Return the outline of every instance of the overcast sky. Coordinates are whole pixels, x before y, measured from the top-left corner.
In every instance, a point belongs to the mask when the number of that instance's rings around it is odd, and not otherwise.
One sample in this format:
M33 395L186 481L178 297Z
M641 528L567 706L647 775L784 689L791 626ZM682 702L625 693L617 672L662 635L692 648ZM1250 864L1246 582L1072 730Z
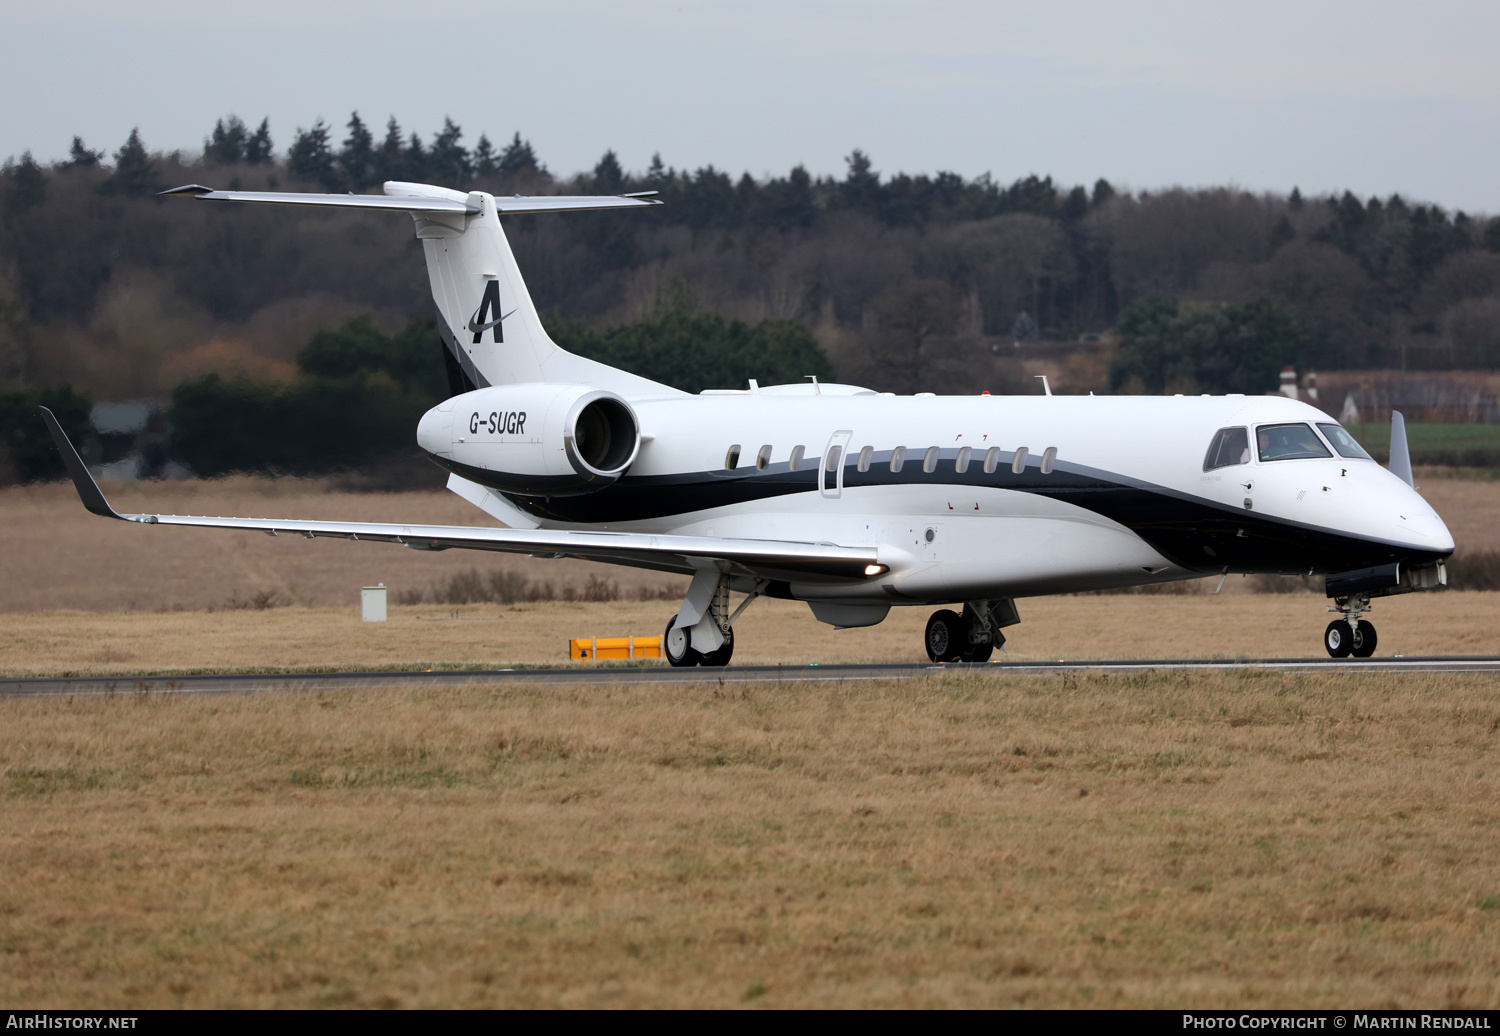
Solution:
M94 148L116 149L135 125L150 149L197 151L216 118L234 112L253 126L268 115L278 150L321 115L340 139L351 109L379 128L390 114L428 139L450 114L472 146L482 131L498 144L519 130L554 174L588 169L610 147L628 169L643 170L657 150L669 166L781 175L800 162L816 175L843 175L847 153L862 147L879 171L991 173L1004 183L1034 171L1069 185L1104 178L1131 189L1232 184L1255 190L1399 194L1451 208L1500 215L1500 4L1490 0L1285 2L1054 0L1046 3L814 0L705 3L696 0L526 3L263 0L233 6L189 0L1 5L0 157L31 150L40 161L63 158L75 132Z

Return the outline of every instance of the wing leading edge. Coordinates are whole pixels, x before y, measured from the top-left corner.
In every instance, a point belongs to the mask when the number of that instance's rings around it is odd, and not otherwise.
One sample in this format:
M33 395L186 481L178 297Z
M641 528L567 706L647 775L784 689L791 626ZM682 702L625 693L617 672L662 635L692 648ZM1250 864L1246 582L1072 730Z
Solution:
M288 534L401 544L419 550L471 549L575 558L686 573L696 572L706 562L723 561L761 578L842 582L861 581L886 572L875 547L854 547L785 541L613 532L502 529L481 527L292 520L120 513L110 505L50 410L40 410L85 507L96 515L148 525L174 525L262 531L271 535Z

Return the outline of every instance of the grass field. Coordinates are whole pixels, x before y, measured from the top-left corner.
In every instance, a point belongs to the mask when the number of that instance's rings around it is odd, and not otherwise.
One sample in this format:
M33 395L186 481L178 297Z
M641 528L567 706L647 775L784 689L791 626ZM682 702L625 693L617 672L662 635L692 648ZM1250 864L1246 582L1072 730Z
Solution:
M359 586L385 583L393 598L476 567L486 572L502 569L558 588L583 586L591 577L615 584L626 599L667 587L685 589L686 579L614 566L459 550L431 553L378 544L268 536L254 532L143 526L99 519L83 509L70 485L56 484L0 489L0 519L9 537L0 568L0 613L64 609L103 612L224 609L264 599L312 607L357 607ZM335 491L321 481L237 477L209 482L144 483L107 487L114 505L126 511L453 524L490 524L486 516L449 492L357 493ZM1460 552L1500 550L1500 482L1460 477L1469 471L1420 470L1417 484L1454 533ZM1241 593L1247 584L1230 579L1225 593Z
M1409 451L1414 464L1470 464L1493 468L1500 465L1500 424L1447 424L1407 422L1406 427ZM1373 456L1382 461L1389 459L1390 423L1366 423L1350 426L1350 430Z
M393 607L387 623L361 623L356 607L216 612L42 613L6 615L0 625L0 676L134 675L224 671L485 668L567 665L567 641L574 637L659 636L676 603L666 601L608 603L544 602L513 606ZM1324 657L1321 636L1328 619L1323 598L1313 594L1225 595L1086 596L1030 599L1019 602L1022 623L1007 630L1008 644L998 660L1229 657ZM878 627L837 631L814 620L805 604L758 599L736 623L735 665L924 661L922 634L929 608L898 608ZM1500 654L1500 593L1446 591L1377 600L1371 617L1379 632L1378 656Z
M1500 809L1496 781L1500 678L1286 673L1025 677L990 671L841 685L541 687L220 696L150 695L0 701L0 1002L40 1007L809 1006L1500 1007ZM67 486L0 491L0 512L11 531L0 586L0 666L5 675L561 665L569 637L660 633L674 602L630 599L671 579L581 563L415 552L374 545L127 526L86 515ZM1023 601L1003 659L1317 656L1325 604L1318 594L1250 594L1233 578L1222 595L1086 596ZM337 494L320 485L248 479L121 489L124 508L450 522L476 521L476 512L447 494ZM896 609L881 627L833 632L794 602L757 601L737 624L736 664L917 660L928 608ZM357 587L384 580L395 595L480 564L573 586L591 577L619 580L622 601L394 607L386 624L358 622ZM1500 652L1500 593L1444 592L1376 601L1381 656ZM1500 484L1425 471L1418 480L1466 549L1500 548Z
M1492 678L1316 674L1013 677L952 673L920 681L803 685L725 692L658 685L225 696L138 696L0 702L0 1002L40 1007L595 1006L1500 1007L1500 808L1496 782L1500 682Z

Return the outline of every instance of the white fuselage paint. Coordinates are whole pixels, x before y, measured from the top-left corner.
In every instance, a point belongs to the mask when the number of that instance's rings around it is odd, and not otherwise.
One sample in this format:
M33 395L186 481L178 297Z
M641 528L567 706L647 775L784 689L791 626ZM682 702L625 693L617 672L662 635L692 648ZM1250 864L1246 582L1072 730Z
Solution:
M770 445L773 468L802 446L802 470L818 470L818 488L693 510L672 508L670 488L660 490L664 505L648 516L610 515L607 491L585 522L538 518L543 529L595 529L874 546L890 573L859 586L795 585L798 597L903 603L1072 592L1187 578L1219 570L1213 558L1169 559L1129 527L1094 510L1042 495L1048 479L1086 471L1236 513L1430 553L1451 552L1454 542L1440 518L1413 489L1370 459L1341 458L1260 461L1252 447L1249 462L1204 472L1205 453L1219 428L1257 425L1289 422L1328 423L1332 419L1310 406L1278 396L1217 397L893 396L809 384L748 393L627 399L639 419L643 442L626 478L731 478L754 469L762 446ZM905 446L904 471L921 471L928 449L942 450L936 475L954 475L954 451L970 446L969 474L982 470L987 449L999 447L1006 472L1017 449L1027 448L1031 490L968 484L841 485L840 475L822 470L830 443L840 443L850 479L860 451L868 445L877 456ZM461 395L441 428L424 418L421 446L433 453L461 438L469 406ZM481 442L469 443L468 463L486 468ZM1055 471L1044 475L1037 466L1048 449L1055 449ZM726 471L726 455L739 445L736 471Z

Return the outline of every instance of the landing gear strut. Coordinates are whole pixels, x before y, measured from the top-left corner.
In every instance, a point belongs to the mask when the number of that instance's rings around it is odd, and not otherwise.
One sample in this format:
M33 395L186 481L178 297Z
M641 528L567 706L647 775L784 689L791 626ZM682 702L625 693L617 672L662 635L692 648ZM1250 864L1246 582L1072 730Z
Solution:
M698 665L714 667L728 665L733 653L734 639L732 624L750 603L764 591L765 583L759 583L731 615L728 609L729 577L727 573L714 569L700 570L695 576L680 610L668 623L663 636L663 654L672 667L686 667Z
M1341 613L1342 617L1329 623L1325 631L1325 648L1330 656L1336 658L1354 657L1365 658L1372 656L1377 646L1377 634L1373 624L1359 617L1371 609L1369 593L1358 593L1334 598L1334 604L1328 607L1327 611Z
M924 641L929 659L934 662L957 662L982 663L988 661L996 647L1003 647L1005 640L1001 627L1019 623L1019 617L1012 599L1006 598L1000 600L966 602L961 615L949 609L943 609L933 613L927 624Z

